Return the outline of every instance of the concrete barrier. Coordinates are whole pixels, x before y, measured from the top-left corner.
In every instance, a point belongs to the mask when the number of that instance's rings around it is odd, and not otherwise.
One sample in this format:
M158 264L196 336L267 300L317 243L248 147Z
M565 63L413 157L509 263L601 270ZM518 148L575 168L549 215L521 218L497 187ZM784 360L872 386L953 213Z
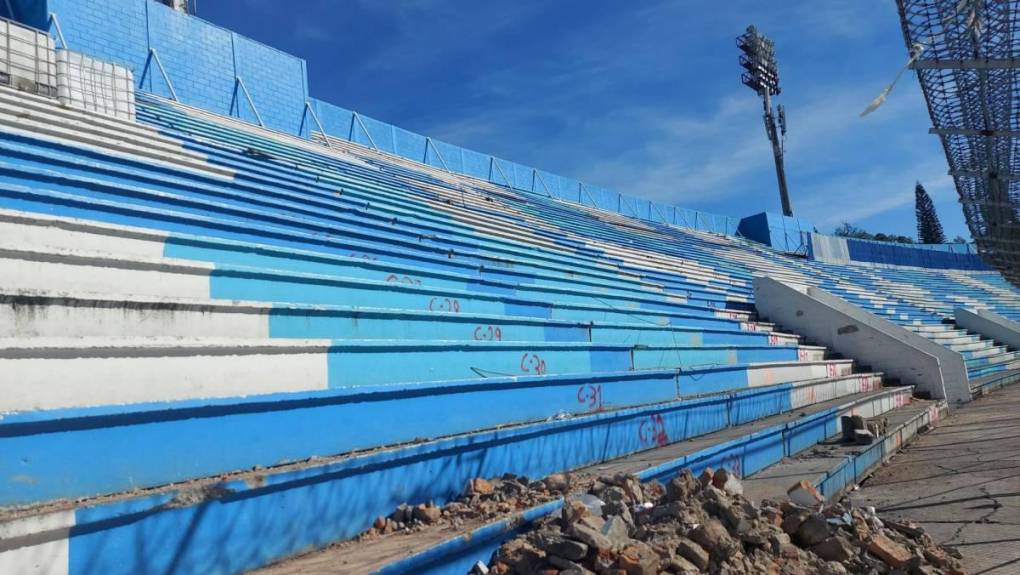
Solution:
M916 386L919 392L925 393L936 399L946 399L952 404L969 402L972 398L964 357L960 354L817 288L786 285L770 278L755 278L755 299L760 315L837 352L880 370L904 383Z
M960 327L1000 343L1005 344L1014 349L1020 350L1020 323L1011 320L988 310L970 310L963 308L957 308L954 312L955 323Z

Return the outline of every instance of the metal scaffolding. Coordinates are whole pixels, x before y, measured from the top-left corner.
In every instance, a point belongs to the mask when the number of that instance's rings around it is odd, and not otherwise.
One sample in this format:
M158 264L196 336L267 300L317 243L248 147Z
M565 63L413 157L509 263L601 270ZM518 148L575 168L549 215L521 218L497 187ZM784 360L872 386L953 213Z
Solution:
M1020 81L1020 0L897 0L904 36L910 55L910 68L916 72L928 105L933 127L930 131L941 139L970 231L984 260L999 270L1013 284L1020 287Z

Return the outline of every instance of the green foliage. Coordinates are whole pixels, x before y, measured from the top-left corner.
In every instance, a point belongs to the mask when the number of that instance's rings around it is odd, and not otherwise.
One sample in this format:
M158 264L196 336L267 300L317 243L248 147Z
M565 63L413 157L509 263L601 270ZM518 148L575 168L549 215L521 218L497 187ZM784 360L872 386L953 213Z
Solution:
M880 233L872 234L861 228L855 226L847 222L845 222L835 229L834 235L843 237L859 239L909 244L915 243L913 239L909 237L900 235Z
M937 244L946 243L946 238L942 227L936 212L933 202L922 185L918 182L915 187L915 209L917 220L918 238L921 243L930 244Z

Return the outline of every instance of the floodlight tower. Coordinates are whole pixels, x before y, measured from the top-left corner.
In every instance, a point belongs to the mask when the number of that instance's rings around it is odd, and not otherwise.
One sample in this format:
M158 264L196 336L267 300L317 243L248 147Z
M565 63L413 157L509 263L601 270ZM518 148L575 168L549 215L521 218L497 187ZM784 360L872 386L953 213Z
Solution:
M745 69L741 77L743 83L757 93L763 100L765 130L772 146L783 212L785 216L793 216L786 180L784 162L786 127L785 111L782 105L778 105L778 127L777 115L773 110L771 98L780 93L779 81L773 41L761 33L752 25L747 28L744 34L737 38L737 45L741 51L739 63Z

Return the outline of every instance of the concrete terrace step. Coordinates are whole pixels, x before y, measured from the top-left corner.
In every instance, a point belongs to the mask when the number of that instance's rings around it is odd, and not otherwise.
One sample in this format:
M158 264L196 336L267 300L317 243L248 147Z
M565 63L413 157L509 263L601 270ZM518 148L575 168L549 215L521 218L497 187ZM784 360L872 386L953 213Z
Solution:
M339 217L347 217L351 225L358 225L381 230L385 233L404 231L428 237L430 241L439 241L441 236L452 233L450 221L435 222L428 226L412 223L405 215L402 219L377 213L363 205L355 205L348 208L334 205L338 202L335 191L330 190L325 200L300 197L296 198L288 197L289 205L312 219L322 218L331 213ZM218 198L224 194L217 188L182 179L177 181L162 175L150 176L143 178L131 170L119 179L127 179L126 184L131 185L134 180L170 193L200 192L204 190L207 196ZM747 292L747 285L728 282L723 285L716 285L713 278L702 273L686 273L683 281L678 277L663 280L667 286L692 286L707 290ZM492 244L493 232L468 227L459 233L473 248L484 249ZM35 161L42 167L48 167L54 164L66 164L79 170L95 170L93 162L83 162L72 159L46 157ZM267 189L249 189L243 197L260 206L266 203ZM501 240L519 242L523 239L519 230L501 231L509 236ZM40 153L32 154L6 144L9 153L31 158ZM562 245L552 244L546 247L562 250ZM104 173L105 179L113 181L116 177ZM652 283L646 280L653 287L663 288L658 282ZM21 170L27 174L27 168L20 166ZM85 164L84 169L77 164ZM266 204L265 208L274 208Z
M356 273L371 279L391 279L399 283L414 282L415 269L423 273L418 282L441 269L461 274L439 274L440 278L456 277L462 283L470 278L492 280L513 284L535 282L535 275L523 275L510 268L488 268L463 264L454 265L447 259L382 262L374 255L351 252L346 255L334 255L291 247L275 247L261 242L224 240L215 238L163 232L142 228L107 224L77 219L7 210L0 210L0 236L5 238L5 248L28 250L87 250L111 253L121 256L140 256L150 258L179 256L185 258L308 272ZM749 311L713 309L708 313L736 320L749 321ZM573 286L573 273L561 271L561 278ZM691 306L691 312L703 311L706 306Z
M714 345L723 344L798 345L800 337L792 334L742 330L748 324L710 317L671 318L678 325L661 325L652 321L639 322L633 317L630 322L586 322L494 315L378 308L261 302L87 294L75 295L45 290L20 291L0 289L0 337L81 337L96 336L161 337L304 338L478 341L588 342L639 345Z
M389 217L384 219L360 208L351 214L352 219L340 212L336 212L338 218L347 218L352 226L361 227L376 228L375 236L384 236L400 233L404 228L420 241L426 236L430 244L439 245L443 240L438 234L445 232L443 227L421 228L408 228L408 223ZM40 177L47 175L48 180L57 181L57 172L46 168L58 162L52 158L37 161L40 167L34 169L26 165L10 166L11 172L27 177L34 173ZM294 203L295 209L303 210L302 223L291 222L299 227L308 227L310 220L324 217L323 206L316 208L314 205L306 208L303 201L300 206ZM150 184L161 186L162 196L158 196L155 192L148 194L152 200L149 204L159 201L164 201L174 193L174 189L166 187L169 179L165 174L160 177L152 176ZM747 287L712 287L712 281L691 281L683 280L682 284L692 288L723 292L737 290L741 293L747 293ZM116 190L117 178L105 174L102 180L91 178L80 179L81 182L86 182L95 191L98 185L113 194ZM490 243L475 230L468 230L464 237L469 239L470 245L461 244L459 249L463 251L465 247L476 248ZM146 194L136 184L123 189L119 198L133 200ZM207 202L205 205L208 209L221 212L225 215L236 212L239 208L235 206ZM257 203L265 203L266 190L253 190L247 193L249 198ZM201 188L200 184L182 180L179 185L191 190ZM179 206L198 206L197 200L189 200L179 199L175 204ZM352 228L348 230L337 229L336 233L344 232L346 236L357 237L356 229ZM60 173L66 182L74 171L66 170ZM89 169L93 169L94 162L79 162ZM515 248L516 252L526 254L528 258L536 256L530 251L523 252ZM331 191L330 202L335 202L335 192ZM279 218L271 219L275 223L287 222ZM209 192L217 196L222 195L210 189ZM66 164L72 160L61 160ZM520 240L519 233L514 239ZM28 153L17 152L23 156ZM682 278L676 277L674 283ZM12 155L17 150L11 149ZM336 228L335 222L330 226ZM694 277L687 273L688 278ZM575 254L575 259L580 256Z
M1007 346L1003 345L998 345L989 340L984 340L985 346L975 349L963 350L961 352L966 359L989 359L996 357L1009 356L1009 352Z
M363 450L548 419L562 419L678 400L680 377L675 370L507 378L365 388L110 407L66 409L5 415L0 421L0 470L4 477L32 477L32 481L9 480L0 492L0 507L98 495L160 485L259 467L266 467ZM881 388L881 374L857 374L833 378L820 378L705 395L709 400L729 402L728 421L734 425L784 410ZM68 457L36 457L37 453L68 453ZM104 466L91 466L91 453L105 461ZM444 417L433 417L441 401ZM154 451L149 442L159 442L160 448ZM342 428L328 422L346 421Z
M418 266L424 263L407 261L402 256L391 262L381 260L393 257L393 245L386 250L363 251L364 245L338 247L347 251L333 255L264 245L266 240L278 234L270 230L264 230L257 236L250 235L259 230L251 222L232 224L243 244L165 234L161 238L153 238L151 232L147 239L162 243L164 255L238 262L289 269L350 274L412 284L429 283L439 287L450 286L463 288L468 283L491 292L519 291L536 295L552 293L584 295L588 302L601 303L618 300L632 303L619 305L633 306L642 301L680 303L689 301L703 307L728 307L745 305L723 294L709 293L692 289L679 293L667 293L661 290L631 289L616 289L609 285L584 285L561 267L558 277L542 278L512 270L475 267L466 274L449 262L451 254L441 250L436 252L437 259L431 259L426 267ZM224 221L197 221L196 231L214 234ZM66 197L66 201L80 203L90 209L103 206L101 200ZM122 242L118 239L109 241L104 250L119 254ZM307 238L317 245L336 241L321 236ZM38 242L40 233L30 234L26 241ZM137 244L141 236L134 232L129 243ZM26 195L38 196L48 193L25 190ZM44 240L47 246L63 240ZM337 240L342 246L346 241ZM177 219L177 211L171 217ZM134 245L133 250L143 247Z
M212 127L212 124L207 122L194 129L201 131ZM178 118L175 117L174 126L178 125L179 121L184 123L191 122L191 119L185 117L178 121ZM494 190L499 190L506 193L506 190L498 187L492 186L492 190L488 190L490 193ZM172 109L168 112L173 115L176 112ZM219 136L214 135L210 137L218 138ZM260 145L266 142L262 141L259 142ZM389 158L389 160L397 160L394 158ZM182 134L182 137L186 136L186 134ZM469 200L472 196L467 196ZM161 115L164 110L161 110ZM459 205L459 201L456 203Z
M691 443L684 440L725 429L734 412L759 401L742 395L673 402L456 436L420 444L210 478L149 490L135 491L72 502L63 501L6 510L0 517L6 532L20 535L5 548L9 564L22 565L48 551L72 548L75 561L68 573L76 574L80 565L111 575L145 570L162 572L171 564L190 572L238 572L257 567L304 550L351 537L400 503L433 500L440 504L459 493L467 479L511 473L533 477L606 462L661 445L663 441L683 451ZM779 431L778 447L809 440L829 426L838 407L866 402L883 404L897 392L872 392L813 408L804 407L818 419L795 434ZM172 554L153 553L138 545L110 545L111 540L129 541L158 528L161 544L176 551ZM554 461L537 454L568 445ZM759 418L789 409L778 405L758 411ZM40 537L41 533L56 529L56 536ZM289 536L265 537L266 533L285 533Z
M7 289L32 290L42 285L52 290L70 293L130 293L142 296L226 299L321 304L342 302L346 305L536 317L549 317L550 308L561 303L607 307L640 313L646 309L682 313L692 309L667 297L661 299L633 298L581 291L530 286L498 287L484 281L469 279L458 287L429 287L413 282L359 279L340 276L208 263L168 258L125 257L107 253L76 250L16 250L0 248L0 272L8 278ZM711 308L704 308L708 313L715 314Z
M906 327L918 333L935 333L935 334L947 332L961 332L963 331L951 324L941 323L939 324L931 324L908 326Z
M18 411L305 391L397 383L511 376L604 372L639 369L678 368L691 386L703 393L814 377L846 375L853 369L850 361L797 361L804 351L794 347L756 346L639 346L583 343L387 341L333 341L329 340L121 338L97 338L0 339L0 411Z
M832 499L863 478L910 440L922 429L935 424L946 414L947 408L943 402L914 399L910 404L882 414L881 418L885 423L887 431L868 447L840 441L841 434L829 437L814 448L783 460L743 479L744 495L753 500L771 499L775 501L785 501L788 488L802 480L806 480L817 487L826 499Z
M170 130L175 135L185 140L192 140L192 132L202 134L206 137L194 142L196 147L212 155L216 153L215 148L208 148L212 145L221 145L225 142L237 140L242 146L255 146L267 150L271 155L280 154L288 160L280 163L299 162L290 148L280 146L275 142L262 138L252 138L251 130L242 135L223 130L226 122L215 119L199 121L195 114L183 114L175 107L157 104L159 116L168 115L174 118L172 125L159 118L154 118L154 123ZM467 183L469 187L481 185L487 193L505 194L508 190L483 182L454 175L450 180L451 187L461 190L465 188L462 184ZM473 205L474 195L447 196L447 201L454 201L458 210L450 214L460 220L461 208L468 208ZM224 160L238 169L249 168L259 169L258 163L247 158L236 158L229 155ZM541 229L549 226L544 218L527 218L528 229ZM148 117L148 107L144 103L139 111L142 118ZM435 186L428 186L429 191L442 194L445 189ZM403 162L401 158L393 156L386 156L388 162ZM487 219L473 221L472 225L481 226L487 223ZM404 173L412 178L420 173L413 169ZM564 230L559 230L551 237L564 238ZM437 171L436 176L446 179L451 175ZM443 209L442 202L434 207L439 210ZM415 168L428 168L418 164ZM645 258L654 255L646 253ZM590 241L589 235L583 240ZM237 165L245 161L247 165ZM634 221L619 218L632 223ZM499 213L491 213L498 217Z
M580 493L597 477L620 473L635 474L643 481L655 479L666 482L686 467L697 473L706 467L725 467L741 477L781 459L785 455L803 451L839 429L839 416L854 411L877 415L910 403L910 389L881 391L855 395L764 418L694 438L597 464L576 471L573 477ZM509 515L503 520L470 523L455 529L431 530L363 541L299 558L258 572L262 575L281 575L301 572L304 568L328 559L353 573L389 573L422 572L449 566L451 572L459 572L461 566L469 567L475 560L482 559L516 528L537 518L557 511L563 499L541 507ZM459 560L455 568L445 562Z
M344 223L326 222L307 213L301 216L255 211L229 204L190 198L169 193L148 191L132 187L126 187L116 190L106 181L95 180L87 184L91 191L90 198L124 203L141 207L169 209L178 213L209 218L221 223L272 226L295 232L344 237L380 245L388 245L391 252L394 248L419 251L423 245L443 253L453 251L470 256L474 252L481 254L496 254L491 249L469 242L451 242L433 234L427 236L414 230L405 231L393 225L371 225L364 222L350 222ZM662 293L666 290L661 284L643 283L615 286L607 282L596 282L576 273L570 282L558 282L562 287L588 284L604 292ZM747 301L747 291L727 290L693 282L689 282L679 288L683 293L709 300ZM64 181L58 185L43 183L33 183L29 186L76 193L77 183ZM511 264L527 264L528 259L514 259L508 254L500 258ZM19 169L14 183L8 185L23 185L21 178L26 175L24 169ZM48 177L68 180L67 176L51 171ZM572 266L571 262L560 262L561 265ZM91 200L87 204L95 206L96 202ZM508 276L521 275L511 271ZM532 276L539 281L544 278L540 276ZM0 161L0 171L5 168Z
M1020 368L1020 359L1012 358L1003 358L998 360L981 363L968 364L968 372L970 379L977 379L992 374L1010 370Z
M968 367L988 366L1002 364L1007 364L1020 359L1020 352L1007 352L1005 347L1001 346L997 349L992 348L995 353L983 354L973 354L969 355L965 354L965 360Z
M970 341L963 343L952 343L938 342L955 351L959 352L985 350L995 346L994 342L990 340L977 340L975 341Z
M972 393L975 397L978 397L1007 385L1020 381L1020 365L1013 367L979 375L971 375L970 380L970 385Z
M157 130L134 122L128 122L60 106L51 100L0 86L0 128L5 132L34 138L48 138L50 142L65 143L69 140L96 150L128 157L141 157L152 164L167 166L173 165L222 177L233 177L233 171L207 162L205 156L185 149L179 141L162 136Z
M980 336L960 331L953 331L951 332L932 333L930 332L919 332L918 335L940 344L944 345L967 344L982 341Z

